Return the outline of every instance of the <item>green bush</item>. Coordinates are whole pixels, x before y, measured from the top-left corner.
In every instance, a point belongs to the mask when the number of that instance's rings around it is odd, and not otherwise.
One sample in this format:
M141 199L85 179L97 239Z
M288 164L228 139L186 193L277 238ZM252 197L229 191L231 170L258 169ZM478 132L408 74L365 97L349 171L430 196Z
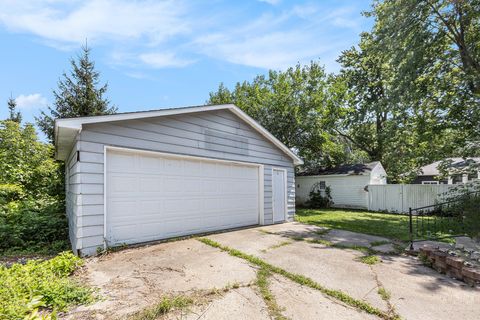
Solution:
M463 220L463 227L466 234L480 242L480 193L472 194L467 193L457 197L455 202L447 209L451 212L456 216L460 216Z
M309 194L309 198L306 204L309 208L317 209L322 208L327 208L332 207L333 203L331 195L331 190L329 186L326 186L324 190L321 189L319 183L318 183L314 185L313 185L311 190Z
M28 261L25 265L19 264L14 264L9 268L0 265L0 319L22 319L26 316L31 314L40 306L52 311L64 311L71 305L88 303L94 300L91 289L82 286L73 279L68 276L84 263L81 259L68 252L63 252L53 259L45 261L33 260Z
M0 121L0 255L29 253L40 254L57 253L68 248L67 225L64 204L63 166L53 159L54 149L52 145L41 142L38 138L33 125L29 124L22 125L12 121Z
M24 189L20 185L12 184L0 184L0 205L6 204L12 201L17 201L24 197L25 195Z
M26 251L29 253L53 254L68 248L68 226L62 203L54 199L32 201L32 200L14 201L0 207L0 254L14 253L20 251Z
M437 209L440 214L452 217L458 222L458 226L448 226L456 233L464 233L471 237L480 241L480 181L476 180L475 181L457 185L443 195L443 201L447 202L442 205L439 204Z

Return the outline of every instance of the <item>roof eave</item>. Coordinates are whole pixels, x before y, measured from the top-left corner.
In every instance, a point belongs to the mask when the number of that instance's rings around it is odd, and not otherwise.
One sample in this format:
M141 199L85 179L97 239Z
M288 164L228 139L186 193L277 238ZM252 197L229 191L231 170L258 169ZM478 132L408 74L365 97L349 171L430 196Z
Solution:
M152 111L128 113L109 115L88 117L55 119L55 141L56 159L64 161L67 156L63 150L67 147L61 148L59 144L60 131L65 130L68 138L73 140L64 142L70 147L72 146L76 135L82 130L83 124L88 124L146 118L159 116L176 115L195 112L210 111L225 109L229 110L246 122L285 153L292 159L295 166L302 165L304 162L297 155L270 133L263 127L239 108L232 104L224 104L218 105L178 108Z

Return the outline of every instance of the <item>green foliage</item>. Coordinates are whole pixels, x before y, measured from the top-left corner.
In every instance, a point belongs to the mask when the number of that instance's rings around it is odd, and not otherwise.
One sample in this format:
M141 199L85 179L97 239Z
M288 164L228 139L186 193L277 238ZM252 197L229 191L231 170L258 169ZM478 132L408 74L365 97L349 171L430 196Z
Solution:
M17 252L26 251L25 253L34 253L53 254L61 250L67 249L68 227L63 204L55 199L51 199L13 201L0 207L0 253L12 255Z
M317 62L312 62L308 65L303 66L299 64L284 71L269 71L268 76L260 75L256 77L250 82L237 83L232 92L221 83L216 92L211 92L208 102L217 104L228 103L233 103L239 107L256 120L287 146L297 152L305 161L305 167L326 166L331 166L356 160L357 155L352 152L348 142L344 139L333 134L332 126L336 115L338 96L342 96L345 88L340 84L332 82L332 77L326 74L324 68Z
M0 313L3 319L22 319L26 316L32 317L36 309L43 307L57 311L65 311L69 305L87 303L93 301L92 291L80 285L68 276L82 265L83 261L71 253L65 252L48 261L31 260L24 265L20 264L14 264L9 268L0 265Z
M453 220L447 227L453 229L459 233L464 232L471 237L480 241L480 184L477 180L466 184L461 184L449 190L449 192L445 195L444 199L450 203L442 206L442 215L450 215L454 217ZM462 225L457 225L461 221ZM457 221L457 224L452 223Z
M63 190L63 170L58 162L53 159L54 148L50 145L40 142L32 124L26 124L23 126L16 122L12 121L0 121L0 184L12 184L21 186L27 196L34 197L54 196L57 197L62 196Z
M408 222L408 217L404 215L378 213L356 210L328 209L315 210L307 209L297 209L295 219L300 222L334 229L340 229L367 234L382 236L387 238L408 241L409 237Z
M417 167L448 157L461 155L470 156L480 151L463 148L468 144L480 140L480 66L480 0L464 1L436 0L423 1L411 0L385 0L374 2L371 12L365 14L376 19L371 31L362 35L358 51L351 49L339 59L345 68L341 71L354 87L350 87L355 101L376 113L369 123L375 128L366 137L375 136L379 146L377 160L381 160L393 180L406 180L415 175ZM348 131L349 135L357 136L371 146L369 139L363 139L360 130ZM399 176L406 171L411 176ZM357 110L359 105L353 104Z
M306 204L309 208L319 209L320 208L329 208L333 203L331 195L331 190L330 186L326 186L324 190L320 188L320 183L317 183L312 186L312 189L309 194L309 198Z
M458 155L472 156L480 153L480 23L480 0L464 1L437 0L427 1L405 0L374 1L371 11L364 14L375 19L373 30L361 34L358 45L342 52L338 60L342 68L336 76L327 75L316 61L305 67L298 65L283 72L270 71L268 76L258 76L251 82L238 83L232 92L221 84L216 92L210 94L210 103L235 103L306 160L306 167L324 167L353 162L382 161L391 182L408 182L416 176L419 167L437 160Z
M387 301L391 298L391 293L384 288L385 287L380 287L377 291L377 293L381 296L382 300Z
M10 97L7 102L8 107L9 111L9 117L7 120L13 121L19 123L23 122L22 121L22 116L20 112L16 110L17 104L16 100L11 97Z
M184 309L194 303L193 299L183 296L176 296L174 297L163 297L159 303L140 312L133 314L130 318L129 316L129 320L154 320L176 309Z
M275 320L286 320L289 319L282 315L282 308L278 304L274 296L270 290L269 285L269 279L272 274L268 269L264 268L260 268L257 272L256 284L258 287L261 295L264 301L268 308L271 318Z
M17 201L24 197L25 195L24 189L21 186L13 184L0 184L0 205L3 205L8 203L12 201Z
M109 104L111 103L104 97L108 88L107 84L99 87L99 79L100 75L95 69L94 63L90 58L90 48L83 46L81 55L76 60L71 59L72 70L69 75L63 73L63 79L58 81L58 89L53 91L55 99L54 108L50 107L48 109L49 114L42 111L41 115L37 120L38 125L51 141L54 142L54 120L60 118L65 118L98 115L115 113L117 109Z
M377 264L381 262L381 260L378 256L374 255L368 255L360 258L360 261L365 264L372 265L373 265Z
M53 147L39 141L34 128L31 124L22 125L13 121L0 121L0 251L4 254L13 254L19 251L26 250L30 253L53 253L67 248L67 224L64 212L63 195L63 169L61 165L52 159Z

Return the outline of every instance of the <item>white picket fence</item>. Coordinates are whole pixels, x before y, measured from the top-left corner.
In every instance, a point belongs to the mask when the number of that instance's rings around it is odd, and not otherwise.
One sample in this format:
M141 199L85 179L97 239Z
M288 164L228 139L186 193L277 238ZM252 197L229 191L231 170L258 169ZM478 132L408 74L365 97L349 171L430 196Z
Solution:
M394 213L408 213L410 207L415 208L432 205L438 202L441 202L446 192L447 192L456 185L431 185L409 184L388 184L384 185L368 185L368 210L375 211L384 211Z

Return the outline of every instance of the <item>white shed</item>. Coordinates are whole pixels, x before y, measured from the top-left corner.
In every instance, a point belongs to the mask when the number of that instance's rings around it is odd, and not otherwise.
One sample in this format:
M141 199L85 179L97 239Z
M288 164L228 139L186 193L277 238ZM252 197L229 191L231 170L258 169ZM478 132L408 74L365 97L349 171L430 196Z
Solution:
M320 188L330 187L331 194L334 207L368 209L368 196L367 185L387 184L386 179L387 175L385 170L380 162L377 161L365 164L345 165L329 169L323 169L299 173L296 178L296 203L302 205L309 199L309 195L314 185L319 183Z

